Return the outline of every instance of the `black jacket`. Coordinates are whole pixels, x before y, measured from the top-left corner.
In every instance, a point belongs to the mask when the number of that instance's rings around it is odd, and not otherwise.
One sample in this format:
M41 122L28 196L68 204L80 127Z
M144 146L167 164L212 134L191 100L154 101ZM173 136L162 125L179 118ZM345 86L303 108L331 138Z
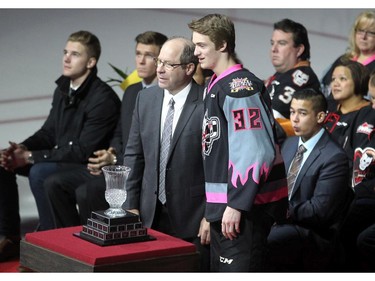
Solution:
M70 83L70 78L62 76L56 81L57 87L54 93L51 110L47 119L41 128L34 134L21 143L33 152L33 157L35 162L55 162L86 163L93 152L99 149L107 149L115 127L120 115L120 100L116 93L104 82L97 75L97 70L95 67L86 80L78 89L73 97L69 99L68 94Z

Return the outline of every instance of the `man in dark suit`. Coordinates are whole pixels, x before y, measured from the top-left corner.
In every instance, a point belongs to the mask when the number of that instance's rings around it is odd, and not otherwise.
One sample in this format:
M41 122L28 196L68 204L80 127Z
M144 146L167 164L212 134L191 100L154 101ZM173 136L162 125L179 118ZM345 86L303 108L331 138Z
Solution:
M312 89L308 88L297 92L293 96L290 108L290 118L296 136L287 138L282 148L282 152L288 177L288 184L289 208L286 221L280 222L273 226L268 239L269 255L268 260L271 266L271 270L284 271L320 271L329 270L328 266L332 261L335 249L338 231L352 194L349 185L349 166L346 154L330 137L329 133L324 130L322 126L326 114L327 103L323 94ZM300 145L304 146L305 150L300 168L294 171L292 162ZM296 175L295 179L291 180L292 174Z
M158 85L141 91L138 95L133 116L132 124L124 157L124 165L131 168L126 187L127 191L126 209L135 213L139 214L144 225L165 233L181 238L194 243L201 254L201 270L207 272L209 259L208 254L210 250L203 246L209 243L209 223L204 219L205 201L205 193L203 163L201 152L203 109L203 88L195 83L192 79L198 62L194 54L194 44L188 39L177 37L169 40L164 44L156 61L158 81ZM167 127L169 104L172 97L174 102L174 108L172 132L165 172L165 176L158 174L162 170L159 161L163 154L160 149L164 142L163 130ZM162 184L158 180L165 181L165 196L162 200Z
M147 31L138 35L135 39L136 43L135 54L136 67L138 76L143 80L130 86L125 90L122 100L121 111L121 115L108 148L95 151L93 156L88 159L89 161L87 167L80 167L72 171L68 171L67 174L58 174L54 177L49 178L44 185L51 203L57 228L86 224L87 220L91 215L91 211L107 209L109 206L105 199L105 192L106 186L104 177L101 171L102 166L117 164L122 164L124 150L127 142L136 98L140 90L153 85L157 82L156 71L154 60L158 55L162 46L167 39L166 35L153 31ZM79 213L76 207L77 203L79 208Z
M156 66L155 68L154 58L158 56L161 48L167 39L167 36L158 32L151 31L147 31L136 36L136 55L135 57L137 73L142 80L141 82L129 86L125 91L122 99L121 118L121 129L124 149L125 149L130 129L132 117L136 99L139 91L143 89L157 84ZM121 159L123 156L123 150L121 153Z

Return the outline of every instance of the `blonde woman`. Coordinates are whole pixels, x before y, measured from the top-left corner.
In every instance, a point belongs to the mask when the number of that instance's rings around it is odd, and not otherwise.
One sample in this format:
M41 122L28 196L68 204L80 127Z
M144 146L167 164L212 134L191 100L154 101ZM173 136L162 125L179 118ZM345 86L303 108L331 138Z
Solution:
M346 53L339 57L331 66L327 72L322 79L321 84L322 89L327 96L329 95L329 109L331 109L337 105L334 101L332 97L331 90L331 83L332 73L337 64L340 62L341 57L344 57L350 60L359 62L367 68L371 73L375 68L375 11L368 10L363 12L358 15L351 29L348 42L349 44Z

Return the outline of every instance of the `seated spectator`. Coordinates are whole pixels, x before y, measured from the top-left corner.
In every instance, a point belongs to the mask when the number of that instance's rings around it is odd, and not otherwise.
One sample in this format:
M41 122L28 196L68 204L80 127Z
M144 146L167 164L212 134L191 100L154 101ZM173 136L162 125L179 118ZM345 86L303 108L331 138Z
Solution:
M274 28L271 40L270 59L276 71L265 83L272 100L272 105L274 116L288 136L294 135L289 118L289 109L292 98L295 91L306 88L313 88L318 91L320 87L318 78L311 67L310 60L310 47L308 33L305 27L301 24L288 19L284 19L274 24Z
M10 141L10 147L0 153L0 197L4 204L0 204L0 233L1 239L0 260L4 260L20 253L11 249L11 243L17 247L20 239L20 223L18 194L15 173L28 176L31 189L37 205L40 226L38 230L45 230L54 228L55 224L48 200L46 196L43 184L48 177L58 173L86 166L88 158L93 155L94 151L108 147L111 138L120 113L120 100L114 91L97 76L97 64L101 51L100 43L97 37L88 31L79 31L70 35L65 46L63 56L63 75L56 81L57 87L54 93L50 114L40 130L19 144Z
M109 206L105 199L105 194L106 184L101 168L106 165L123 164L123 156L129 134L135 102L139 92L143 89L157 84L156 69L154 59L159 53L162 46L167 39L165 35L158 32L151 31L147 31L136 36L135 56L136 68L138 75L142 80L141 82L128 86L125 91L122 99L121 116L119 120L113 137L108 148L96 151L88 160L87 168L83 167L74 171L68 171L67 175L60 173L53 176L48 179L45 184L46 191L51 203L57 227L65 227L86 224L91 212L97 210L106 210Z
M348 159L343 149L337 145L323 127L327 106L326 100L323 94L307 88L294 93L290 108L290 119L296 135L286 139L282 148L282 153L285 163L285 167L288 174L288 184L289 208L286 220L277 222L272 228L268 238L268 260L271 271L322 271L329 270L333 263L337 244L336 241L339 229L345 214L346 207L351 199L352 192L348 186L349 174ZM300 161L299 167L293 163ZM300 148L304 149L301 156Z
M332 95L331 88L331 83L332 73L337 64L340 63L341 57L363 64L371 73L375 68L375 11L368 10L360 13L357 17L353 25L352 25L349 37L349 46L345 54L342 55L333 62L321 80L321 87L328 100L328 111L334 111L337 104Z
M347 153L350 160L350 167L351 167L353 156L353 152L350 137L354 119L358 111L362 108L370 104L370 102L364 98L368 91L369 73L364 66L357 62L345 59L342 59L337 65L332 73L331 87L334 100L337 102L337 107L334 111L328 112L327 116L324 122L325 127L332 137Z
M344 225L341 232L342 244L344 245L346 261L342 271L353 271L370 270L374 271L375 267L369 268L370 265L374 266L375 262L367 260L366 255L373 255L373 248L371 248L371 242L370 238L365 238L369 235L373 235L373 231L366 229L375 223L375 139L374 135L375 121L375 69L371 75L368 83L371 100L371 104L359 110L357 115L353 123L354 124L351 137L354 151L352 177L352 186L355 193L355 197L350 208Z

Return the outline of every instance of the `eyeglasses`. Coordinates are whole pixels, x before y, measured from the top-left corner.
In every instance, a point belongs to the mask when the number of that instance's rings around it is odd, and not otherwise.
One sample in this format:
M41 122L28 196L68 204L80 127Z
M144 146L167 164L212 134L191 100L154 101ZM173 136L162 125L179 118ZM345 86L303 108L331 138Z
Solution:
M179 66L187 65L189 63L172 64L168 62L161 60L157 58L154 58L155 65L158 67L162 65L167 70L173 70Z
M375 37L375 31L371 31L360 29L356 29L356 34L357 34L361 36L362 36L366 35L370 37Z

